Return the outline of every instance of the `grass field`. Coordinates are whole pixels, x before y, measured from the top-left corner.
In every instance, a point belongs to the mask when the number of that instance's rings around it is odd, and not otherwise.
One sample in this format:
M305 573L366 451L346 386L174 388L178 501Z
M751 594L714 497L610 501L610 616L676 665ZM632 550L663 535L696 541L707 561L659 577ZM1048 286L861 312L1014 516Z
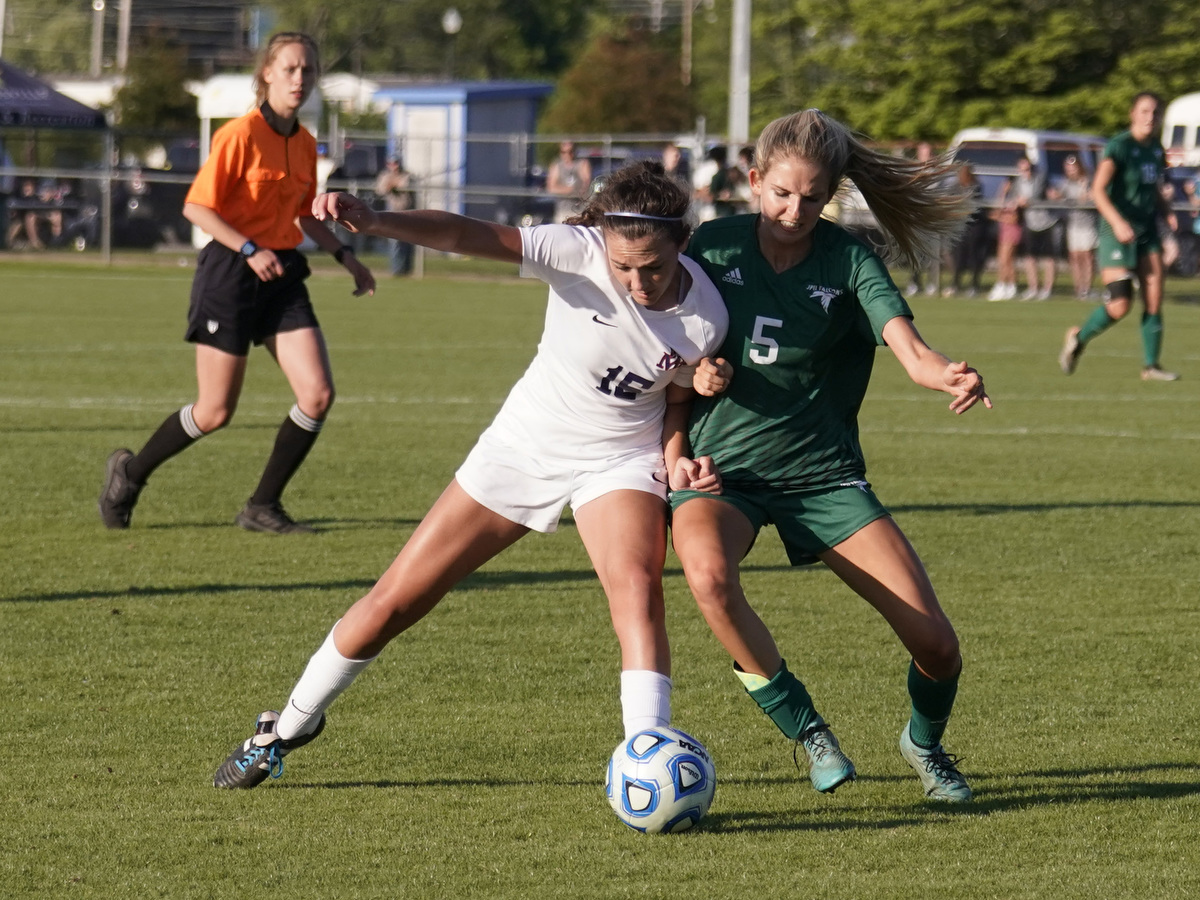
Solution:
M704 740L715 758L720 786L710 815L687 835L642 837L617 822L602 797L603 766L619 735L616 647L600 590L569 520L555 536L532 536L476 574L387 652L333 708L325 736L288 759L285 777L247 793L212 789L212 771L264 708L277 707L334 620L382 572L530 360L541 327L544 288L465 267L421 282L386 281L374 298L350 298L348 280L320 267L311 284L332 353L340 396L327 429L285 498L292 513L319 526L320 535L276 539L232 527L292 400L283 379L259 350L235 421L156 473L127 532L105 532L94 508L105 458L117 446L139 446L166 415L193 398L192 356L181 339L190 270L128 263L109 268L0 262L0 693L3 697L0 898L554 898L1174 898L1200 895L1200 602L1200 307L1195 283L1171 284L1164 363L1184 374L1178 384L1141 383L1138 327L1125 321L1091 347L1070 380L1055 365L1062 330L1084 318L1083 304L916 301L917 324L931 344L983 370L997 408L955 418L883 351L861 419L872 481L923 557L962 639L966 668L946 747L961 756L978 799L962 809L928 805L895 745L907 714L904 653L881 619L823 569L790 570L775 535L765 534L746 561L746 589L859 767L860 781L830 797L815 794L793 767L790 747L743 693L691 600L673 556L665 573L675 679L674 723Z

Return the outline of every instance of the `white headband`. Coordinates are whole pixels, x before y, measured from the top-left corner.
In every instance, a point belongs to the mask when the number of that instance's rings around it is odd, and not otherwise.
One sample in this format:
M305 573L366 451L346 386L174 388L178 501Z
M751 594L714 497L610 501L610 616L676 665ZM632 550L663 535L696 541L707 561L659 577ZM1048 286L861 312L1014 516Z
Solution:
M670 217L659 216L636 212L631 212L619 211L617 212L607 212L603 214L607 217L625 217L667 222L682 222L682 217L678 216Z

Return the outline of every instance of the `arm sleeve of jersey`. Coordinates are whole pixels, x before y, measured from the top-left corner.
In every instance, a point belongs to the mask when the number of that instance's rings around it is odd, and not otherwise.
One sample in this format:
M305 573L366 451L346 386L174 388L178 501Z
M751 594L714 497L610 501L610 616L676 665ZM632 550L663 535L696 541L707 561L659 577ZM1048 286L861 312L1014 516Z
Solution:
M698 343L699 355L695 362L687 363L676 370L672 379L673 383L690 388L700 359L716 357L727 337L729 321L728 310L714 282L706 276L701 266L689 257L695 268L689 270L693 278L692 292L698 310L702 329L701 339Z
M235 173L241 173L243 166L244 155L242 142L230 135L229 130L221 129L216 132L209 155L197 175L185 198L185 202L194 203L216 210L220 210L222 199L228 195L230 183Z
M577 281L582 277L577 273L587 254L587 231L576 226L553 224L521 227L522 251L522 261L519 272L521 277L538 278L553 287Z
M881 346L886 345L882 333L886 323L897 316L913 318L912 313L881 259L873 253L869 252L855 269L853 285L862 314L859 320L859 327L864 337Z

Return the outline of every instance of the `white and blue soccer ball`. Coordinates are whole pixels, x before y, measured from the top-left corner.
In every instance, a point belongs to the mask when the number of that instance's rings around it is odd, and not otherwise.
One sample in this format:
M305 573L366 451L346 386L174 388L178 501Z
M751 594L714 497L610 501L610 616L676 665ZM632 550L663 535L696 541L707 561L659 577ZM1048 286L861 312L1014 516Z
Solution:
M716 774L710 755L700 742L686 733L663 725L634 734L616 747L609 761L605 782L606 796L617 816L631 828L645 833L680 832L693 827L706 813L713 799L716 786Z

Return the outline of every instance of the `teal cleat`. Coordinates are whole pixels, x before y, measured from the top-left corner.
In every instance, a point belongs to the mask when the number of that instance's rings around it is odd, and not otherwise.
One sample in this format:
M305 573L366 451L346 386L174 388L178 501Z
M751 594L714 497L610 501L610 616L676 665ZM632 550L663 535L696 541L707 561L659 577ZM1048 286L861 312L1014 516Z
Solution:
M803 747L809 762L809 777L813 786L818 792L831 793L844 783L855 780L856 772L853 762L842 752L838 741L828 726L823 723L807 730L796 739L796 751ZM798 752L793 752L798 767Z
M911 738L907 723L899 741L901 754L916 772L928 798L943 801L957 803L971 801L972 792L964 777L957 769L958 757L945 752L941 744L931 748L925 748L915 744Z

